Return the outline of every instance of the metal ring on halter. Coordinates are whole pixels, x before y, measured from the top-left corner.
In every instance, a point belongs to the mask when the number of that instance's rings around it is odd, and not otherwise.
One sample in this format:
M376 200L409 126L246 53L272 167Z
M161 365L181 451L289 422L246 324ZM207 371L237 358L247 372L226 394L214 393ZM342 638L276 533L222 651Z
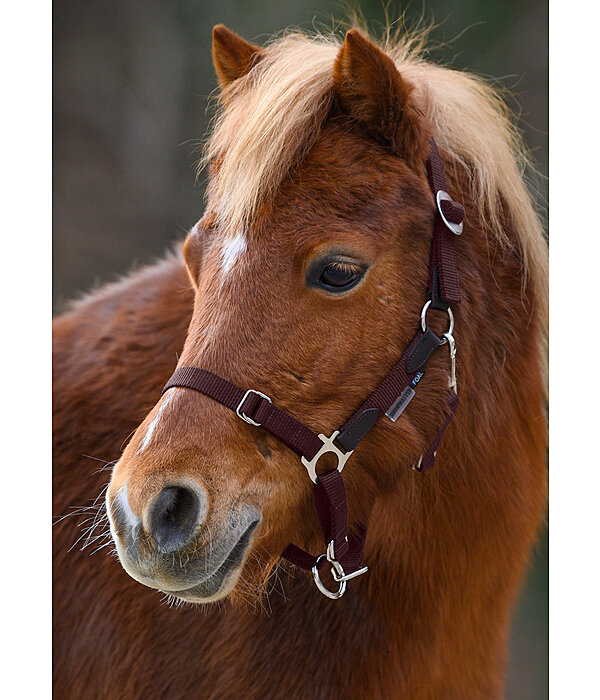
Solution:
M320 554L312 567L312 573L317 587L322 594L333 600L340 599L345 592L347 584L346 585L345 573L340 563L335 560L332 561L328 560L332 565L331 571L335 578L336 572L339 578L335 579L339 581L339 587L337 591L332 591L326 588L320 578L318 566L321 560L326 557L326 554Z
M448 201L453 203L454 201L446 191L442 190L438 190L436 194L436 201L438 210L445 225L456 235L461 235L463 230L463 222L455 223L452 222L447 219L443 211L441 204L442 201Z
M454 317L451 309L449 306L446 310L449 318L449 327L447 331L443 334L442 339L441 345L448 343L446 336L447 335L452 335L454 328ZM427 328L426 317L427 311L432 302L431 300L427 300L422 309L421 314L421 323L422 331L425 332Z

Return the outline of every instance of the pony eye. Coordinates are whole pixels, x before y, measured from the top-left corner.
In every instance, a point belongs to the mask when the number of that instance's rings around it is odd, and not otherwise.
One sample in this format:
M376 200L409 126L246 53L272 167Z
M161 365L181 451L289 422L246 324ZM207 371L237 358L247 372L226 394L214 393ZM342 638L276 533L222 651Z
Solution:
M356 285L362 278L367 268L367 266L355 261L341 258L330 258L315 261L310 267L307 273L307 283L311 286L320 288L332 293L339 293L347 291Z
M356 282L361 275L361 270L360 266L340 261L336 261L328 264L322 272L319 279L321 283L327 286L337 288L344 288Z

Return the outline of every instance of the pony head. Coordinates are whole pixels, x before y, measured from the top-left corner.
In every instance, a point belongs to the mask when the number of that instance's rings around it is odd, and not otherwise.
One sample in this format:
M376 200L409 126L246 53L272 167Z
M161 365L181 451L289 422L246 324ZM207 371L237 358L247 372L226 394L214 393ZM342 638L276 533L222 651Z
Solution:
M466 314L486 313L478 300L490 275L489 249L504 250L498 280L521 289L528 269L543 267L538 224L519 172L515 134L493 93L473 77L424 62L403 42L385 50L352 29L343 41L292 34L259 49L219 25L213 32L213 58L221 89L221 108L205 153L210 175L205 213L186 238L182 253L195 291L193 315L179 365L205 368L242 387L257 389L317 433L329 434L346 420L385 376L416 332L425 297L435 208L424 167L432 133L441 148L454 198L465 203L466 219L458 260L470 309L457 312L465 365L481 324ZM312 484L298 457L277 440L210 398L185 388L172 388L164 394L136 431L114 469L106 502L121 564L137 581L190 602L206 602L262 588L284 547L291 541L318 554L320 537L312 499ZM419 399L396 423L382 421L360 445L344 470L350 522L367 521L377 500L393 493L399 517L419 495L419 475L410 470L429 443L442 414L450 364L442 351L433 358L420 385ZM525 232L513 240L506 233L507 216ZM445 316L431 322L437 332L444 331Z

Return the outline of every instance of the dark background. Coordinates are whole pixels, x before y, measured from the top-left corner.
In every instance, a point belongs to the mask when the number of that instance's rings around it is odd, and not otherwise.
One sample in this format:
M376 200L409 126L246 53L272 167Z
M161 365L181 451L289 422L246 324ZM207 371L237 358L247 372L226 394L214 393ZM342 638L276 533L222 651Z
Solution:
M320 0L54 0L54 111L53 304L58 312L65 301L136 266L153 261L199 219L203 211L202 181L195 183L195 162L208 119L208 96L217 88L210 57L211 27L222 22L256 44L289 26L331 28L346 15L342 3ZM509 104L520 113L520 124L538 169L545 177L548 169L547 4L534 0L428 0L395 6L392 19L404 8L409 25L422 15L439 23L432 36L441 47L431 58L496 79L513 93ZM548 695L547 582L547 538L543 538L513 625L507 696L512 700L540 700ZM356 2L375 30L385 22L382 0ZM542 204L548 190L542 178L540 197Z

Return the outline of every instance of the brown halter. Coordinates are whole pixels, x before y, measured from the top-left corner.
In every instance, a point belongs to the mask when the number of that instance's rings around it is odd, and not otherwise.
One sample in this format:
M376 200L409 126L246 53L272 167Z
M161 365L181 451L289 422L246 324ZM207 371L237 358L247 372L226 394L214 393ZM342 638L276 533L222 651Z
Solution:
M442 161L436 144L432 137L426 166L429 184L437 206L430 259L429 297L421 312L421 328L392 369L373 392L344 425L327 437L323 434L317 435L303 423L273 404L270 398L257 390L245 390L207 370L193 367L180 367L166 383L162 393L173 387L185 387L202 393L235 411L241 419L270 433L299 455L314 485L315 504L327 552L315 557L290 543L281 555L295 565L312 572L317 586L322 593L332 599L340 598L346 590L347 581L366 572L368 567L361 565L367 528L360 522L353 532L349 532L347 522L347 502L341 471L356 446L384 415L395 423L415 395L416 386L423 375L423 368L432 353L443 344L448 344L451 358L451 380L446 402L448 412L432 444L413 469L422 472L433 466L440 441L458 405L455 370L456 343L453 337L454 320L450 304L461 302L455 253L455 236L462 234L463 206L453 201L447 193ZM450 328L440 338L427 326L426 315L429 308L448 312ZM332 452L338 459L337 468L317 476L316 469L320 456ZM340 587L335 591L328 590L321 580L319 571L328 561L331 566L331 574Z

